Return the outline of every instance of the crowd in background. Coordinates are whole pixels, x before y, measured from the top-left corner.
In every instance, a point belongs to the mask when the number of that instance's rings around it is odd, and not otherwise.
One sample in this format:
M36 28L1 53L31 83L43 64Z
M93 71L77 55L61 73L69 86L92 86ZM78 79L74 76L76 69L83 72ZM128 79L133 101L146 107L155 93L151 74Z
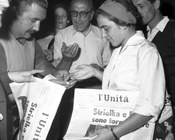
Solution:
M58 2L57 0L52 0L47 2L49 3L49 4L47 16L45 20L41 23L41 29L38 33L37 35L39 39L40 38L47 35L47 33L51 30L53 30L54 20L53 15L53 11L54 7ZM175 19L175 1L173 0L162 0L163 3L162 10L161 10L164 15L166 15L171 18ZM106 0L93 0L94 5L95 9L96 9ZM60 0L59 2L63 3L68 7L69 7L70 3L70 1L68 0ZM94 17L93 22L94 23L96 24L96 20Z

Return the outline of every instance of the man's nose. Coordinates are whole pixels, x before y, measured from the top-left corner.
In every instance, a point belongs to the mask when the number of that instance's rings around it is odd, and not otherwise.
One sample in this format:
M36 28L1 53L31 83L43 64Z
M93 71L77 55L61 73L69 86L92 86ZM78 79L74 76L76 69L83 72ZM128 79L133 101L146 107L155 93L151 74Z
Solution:
M77 21L80 21L82 18L78 12L78 14L76 18Z

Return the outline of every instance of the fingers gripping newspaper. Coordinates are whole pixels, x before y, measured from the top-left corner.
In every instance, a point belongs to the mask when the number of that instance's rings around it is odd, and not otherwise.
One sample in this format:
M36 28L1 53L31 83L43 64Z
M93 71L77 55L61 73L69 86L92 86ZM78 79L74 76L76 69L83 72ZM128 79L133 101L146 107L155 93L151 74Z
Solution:
M18 108L20 117L20 125L18 137L18 140L45 140L47 136L48 132L50 128L58 107L60 103L62 96L66 88L63 86L54 83L47 80L36 78L36 82L16 83L11 83L10 85L12 89Z
M137 98L140 94L136 91L119 91L107 90L87 89L75 89L74 102L73 111L69 126L66 135L64 136L64 140L79 140L92 139L97 135L99 130L105 128L109 128L113 127L117 125L123 121L131 114L134 109L136 102ZM154 128L154 124L146 124L146 125L142 127L134 137L128 134L129 135L125 135L125 139L129 140L129 138L133 137L134 140L142 138L143 139L141 140L150 139L151 135L150 134L147 130L148 127L152 127L153 130ZM123 140L122 136L120 139Z

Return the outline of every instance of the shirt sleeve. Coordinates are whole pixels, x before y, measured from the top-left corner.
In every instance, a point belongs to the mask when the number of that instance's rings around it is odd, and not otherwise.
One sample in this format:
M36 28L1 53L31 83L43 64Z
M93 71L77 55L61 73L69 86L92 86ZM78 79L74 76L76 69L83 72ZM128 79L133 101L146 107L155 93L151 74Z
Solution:
M0 46L0 80L5 91L5 92L7 95L12 94L12 93L11 89L9 85L12 81L10 79L8 75L7 68L7 62L4 49L1 43Z
M138 70L140 81L140 92L136 105L134 112L142 115L149 116L153 116L155 120L154 121L157 119L163 107L165 99L165 82L164 71L161 58L156 49L152 47L145 55L141 56L141 58L139 61L139 66Z

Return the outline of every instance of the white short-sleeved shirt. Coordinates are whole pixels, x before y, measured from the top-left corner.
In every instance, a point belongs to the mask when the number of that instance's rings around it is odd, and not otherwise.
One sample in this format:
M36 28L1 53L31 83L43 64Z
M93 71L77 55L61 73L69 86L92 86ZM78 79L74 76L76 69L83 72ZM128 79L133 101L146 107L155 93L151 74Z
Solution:
M109 63L105 70L103 75L103 79L102 88L105 89L119 90L130 91L138 91L139 94L134 111L136 113L147 116L154 116L149 122L155 122L164 104L165 92L165 84L164 71L161 58L155 46L146 40L143 35L141 31L139 31L133 36L129 39L121 51L121 47L117 48L114 50Z
M81 51L80 55L77 60L74 61L70 69L70 72L73 72L78 65L85 64L90 64L94 63L97 64L102 67L108 64L109 60L111 56L111 51L109 45L109 43L103 35L103 33L101 29L93 25L90 25L89 29L86 35L80 32L78 32L74 29L73 25L70 26L64 29L57 33L56 37L55 35L54 50L54 59L57 60L61 60L62 56L61 51L63 41L64 42L65 42L67 46L74 44L72 43L77 43L81 49Z

